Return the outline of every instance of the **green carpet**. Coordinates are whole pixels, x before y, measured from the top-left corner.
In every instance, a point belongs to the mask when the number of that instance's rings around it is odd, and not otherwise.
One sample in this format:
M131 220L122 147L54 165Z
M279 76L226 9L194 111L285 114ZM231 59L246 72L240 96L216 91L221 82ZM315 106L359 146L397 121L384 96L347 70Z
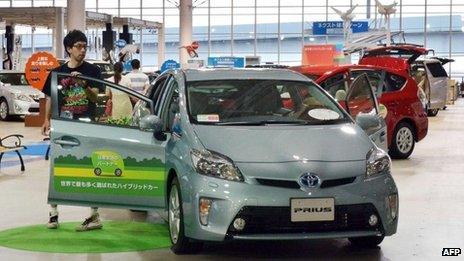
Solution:
M60 227L55 230L47 229L44 224L39 225L29 226L0 231L0 246L16 249L43 252L66 253L104 253L119 252L140 251L161 248L166 248L171 245L167 226L164 224L153 224L138 222L103 221L103 229L83 232L75 232L75 228L78 223L60 223Z

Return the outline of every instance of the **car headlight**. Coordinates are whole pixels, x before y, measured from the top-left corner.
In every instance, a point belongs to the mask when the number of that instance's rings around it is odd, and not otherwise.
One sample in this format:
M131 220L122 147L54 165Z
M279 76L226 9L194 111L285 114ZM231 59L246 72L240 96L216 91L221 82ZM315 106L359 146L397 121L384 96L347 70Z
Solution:
M193 149L191 152L191 156L193 165L196 171L200 174L223 179L233 181L244 181L243 177L239 170L230 159L225 156L218 153L206 150L201 152Z
M13 93L13 96L15 100L26 101L26 102L30 102L31 100L28 96L23 94Z
M367 163L366 164L366 178L369 178L374 176L378 174L384 173L385 171L389 171L391 166L391 160L388 154L383 150L376 147L374 147L367 153L366 158Z

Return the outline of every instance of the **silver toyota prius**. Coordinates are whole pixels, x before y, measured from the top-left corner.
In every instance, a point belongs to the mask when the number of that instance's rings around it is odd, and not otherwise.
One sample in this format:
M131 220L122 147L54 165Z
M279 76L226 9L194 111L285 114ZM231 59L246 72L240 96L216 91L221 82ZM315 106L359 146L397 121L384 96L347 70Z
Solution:
M391 173L391 161L384 149L386 145L386 127L383 118L379 115L377 102L366 75L361 75L353 81L349 93L339 93L336 100L305 76L288 70L272 69L217 69L171 70L160 75L145 96L107 82L98 82L138 99L131 116L118 125L111 125L104 116L94 115L89 118L60 116L69 114L54 106L52 125L52 151L54 162L51 174L49 202L142 209L164 208L167 212L172 249L176 254L198 250L204 241L246 240L289 240L335 238L348 238L354 245L370 247L380 244L385 237L396 233L398 218L398 191ZM91 159L92 151L103 155L117 155L123 172L119 177L111 174L95 176ZM85 134L78 131L84 127L88 130ZM58 94L52 94L54 101Z

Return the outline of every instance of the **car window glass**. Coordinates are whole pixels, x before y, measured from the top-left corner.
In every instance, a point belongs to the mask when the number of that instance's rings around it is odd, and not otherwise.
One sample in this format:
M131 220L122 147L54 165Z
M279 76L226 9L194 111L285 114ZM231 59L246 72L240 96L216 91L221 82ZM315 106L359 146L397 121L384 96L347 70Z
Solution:
M109 125L120 127L136 127L138 122L134 119L134 115L138 115L137 119L150 114L150 104L145 100L139 98L128 89L119 89L112 86L111 84L95 80L88 80L76 77L58 75L57 96L53 102L53 109L56 113L55 114L59 119Z
M383 80L382 73L381 71L369 70L354 70L352 71L351 72L351 81L352 81L360 75L364 73L366 74L372 87L374 91L374 93L378 93L379 88L383 88Z
M347 91L347 87L346 76L344 73L339 73L325 80L320 86L328 92L333 96L340 90Z
M387 72L385 76L385 82L383 90L385 92L392 92L401 90L406 82L406 79L403 77L395 74L389 73Z
M0 81L5 84L18 85L28 85L28 81L27 81L24 73L6 73L4 74L0 74Z
M370 114L377 114L375 99L372 93L370 83L366 74L358 76L353 82L347 97L348 106L350 114L354 119L359 113Z
M434 78L435 77L448 77L448 76L445 70L441 64L442 63L435 62L437 63L426 63L426 65L428 69Z
M239 122L243 124L258 124L262 122L283 122L303 124L321 124L333 120L344 120L345 116L337 104L324 93L318 86L311 82L301 82L278 80L249 80L196 81L187 83L187 106L191 122L199 124L211 124L220 123L233 125Z
M178 114L180 109L179 104L179 94L178 85L176 81L172 81L172 85L170 88L170 97L167 104L166 109L164 112L165 120L165 124L166 128L168 131L172 129L172 127L175 117L179 115Z
M155 105L155 114L158 115L159 115L159 109L161 104L160 104L162 100L161 101L162 94L164 91L167 85L168 79L172 78L170 77L162 77L156 81L151 90L152 92L153 93L149 96L154 103Z

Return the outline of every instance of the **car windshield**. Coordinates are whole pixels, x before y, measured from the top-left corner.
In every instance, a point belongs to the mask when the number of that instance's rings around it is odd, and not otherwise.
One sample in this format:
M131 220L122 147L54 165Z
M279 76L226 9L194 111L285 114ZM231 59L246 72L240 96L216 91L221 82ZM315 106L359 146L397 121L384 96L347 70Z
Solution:
M208 81L196 81L187 83L187 98L189 114L191 121L196 124L235 125L299 124L332 124L349 121L339 106L322 91L318 86L311 82L275 80L212 80Z
M27 81L24 73L2 73L4 74L0 74L0 81L5 84L18 85L28 85L28 81Z

